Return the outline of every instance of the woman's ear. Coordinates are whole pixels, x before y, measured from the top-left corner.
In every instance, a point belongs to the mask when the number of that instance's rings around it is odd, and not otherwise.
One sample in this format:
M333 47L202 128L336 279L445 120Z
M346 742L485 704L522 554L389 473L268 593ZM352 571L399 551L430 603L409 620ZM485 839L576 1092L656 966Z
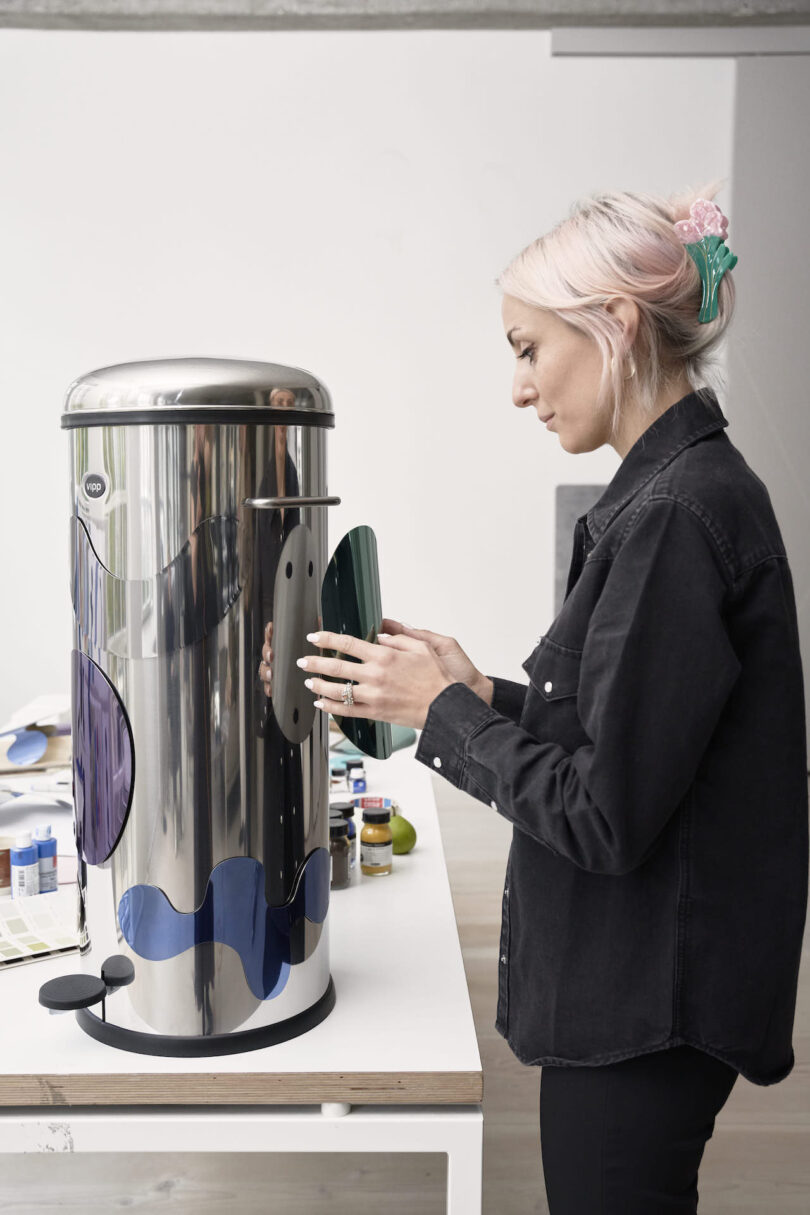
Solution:
M624 330L624 348L627 352L632 348L637 334L639 321L639 310L635 301L625 295L617 295L610 298L606 305L606 310L616 317Z

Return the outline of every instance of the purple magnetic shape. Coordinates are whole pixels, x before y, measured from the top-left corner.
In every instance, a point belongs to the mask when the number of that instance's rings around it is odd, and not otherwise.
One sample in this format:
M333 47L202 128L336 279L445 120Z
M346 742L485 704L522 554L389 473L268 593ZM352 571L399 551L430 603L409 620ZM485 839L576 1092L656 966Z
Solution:
M44 754L47 748L48 740L46 735L37 729L26 729L18 732L7 753L7 757L10 762L23 766L38 762Z
M72 656L72 736L77 848L89 864L99 864L112 854L122 833L131 802L134 767L134 749L128 720L115 688L99 666L80 651L74 650Z

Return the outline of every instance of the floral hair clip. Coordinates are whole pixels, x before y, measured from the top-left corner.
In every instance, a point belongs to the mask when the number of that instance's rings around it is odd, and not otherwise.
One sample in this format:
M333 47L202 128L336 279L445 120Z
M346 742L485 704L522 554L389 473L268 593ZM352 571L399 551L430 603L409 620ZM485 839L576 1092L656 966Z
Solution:
M690 219L675 222L674 229L698 269L703 287L703 292L699 318L700 323L706 323L716 318L718 311L717 293L723 274L737 264L738 258L730 251L725 243L729 221L715 203L699 197L690 207Z

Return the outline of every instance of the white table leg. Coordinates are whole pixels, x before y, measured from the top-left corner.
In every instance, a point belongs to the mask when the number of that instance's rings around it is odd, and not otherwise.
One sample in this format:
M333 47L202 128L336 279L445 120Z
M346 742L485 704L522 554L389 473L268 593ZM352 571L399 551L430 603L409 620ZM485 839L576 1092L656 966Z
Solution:
M321 1104L321 1111L324 1116L329 1117L340 1117L348 1115L351 1110L351 1104L340 1102L325 1102Z
M457 1123L447 1128L444 1137L447 1147L447 1215L482 1215L482 1172L483 1118Z

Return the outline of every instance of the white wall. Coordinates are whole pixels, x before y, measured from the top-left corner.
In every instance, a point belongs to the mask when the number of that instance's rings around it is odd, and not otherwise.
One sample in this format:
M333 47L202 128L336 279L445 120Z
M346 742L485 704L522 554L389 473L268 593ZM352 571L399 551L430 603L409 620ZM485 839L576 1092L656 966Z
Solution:
M607 483L620 461L611 448L575 457L509 396L514 361L500 327L500 296L492 281L514 253L565 216L576 197L607 188L668 191L730 171L735 63L730 60L550 59L547 31L135 33L0 30L0 461L4 575L0 607L0 720L36 693L67 690L71 633L67 553L67 440L58 423L64 392L74 377L97 366L143 358L191 355L256 358L301 365L322 378L333 394L337 426L330 434L330 490L344 500L330 515L331 542L359 521L373 525L379 540L384 610L415 625L455 634L482 670L523 679L520 663L553 618L554 488L560 482ZM731 215L729 191L717 199Z
M807 726L810 735L810 489L807 472L810 455L810 411L807 406L810 365L807 326L807 294L810 235L807 224L807 200L810 189L810 158L807 141L801 134L810 110L810 56L751 56L738 64L735 113L734 163L737 198L734 252L739 254L740 288L735 324L735 340L728 352L728 388L735 407L735 442L767 486L788 554L796 601L804 673Z

